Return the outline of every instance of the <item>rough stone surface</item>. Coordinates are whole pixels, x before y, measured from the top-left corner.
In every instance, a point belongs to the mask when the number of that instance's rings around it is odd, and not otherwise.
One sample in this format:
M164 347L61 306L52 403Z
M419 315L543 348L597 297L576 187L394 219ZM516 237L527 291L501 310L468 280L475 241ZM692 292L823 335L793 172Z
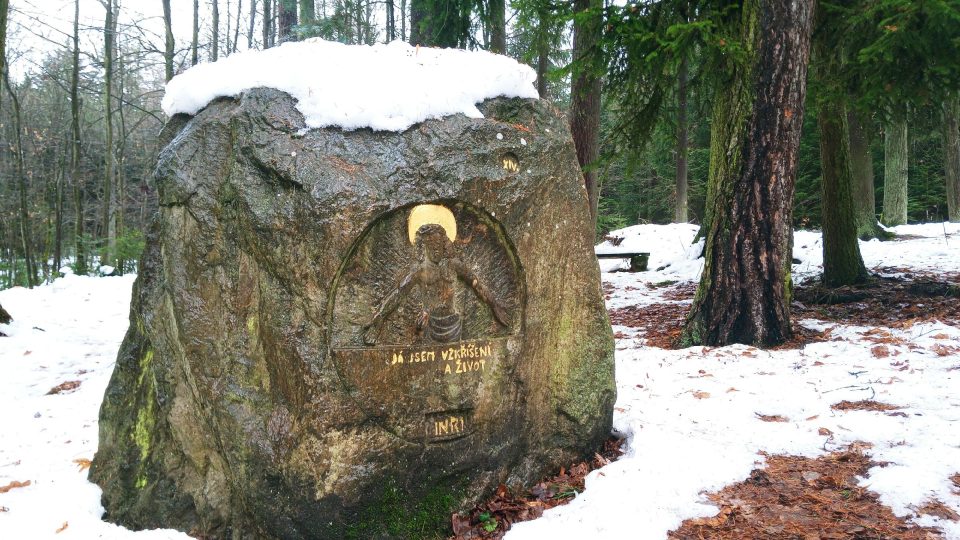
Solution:
M102 487L106 519L134 528L171 527L214 538L443 538L451 512L476 502L502 483L517 487L593 451L610 431L614 398L613 341L602 298L585 194L568 130L560 114L544 101L494 98L481 104L484 120L457 116L428 121L402 132L307 130L289 95L258 88L235 99L219 99L193 117L176 116L166 126L156 172L161 207L148 239L133 297L130 322L100 414L100 445L89 476Z

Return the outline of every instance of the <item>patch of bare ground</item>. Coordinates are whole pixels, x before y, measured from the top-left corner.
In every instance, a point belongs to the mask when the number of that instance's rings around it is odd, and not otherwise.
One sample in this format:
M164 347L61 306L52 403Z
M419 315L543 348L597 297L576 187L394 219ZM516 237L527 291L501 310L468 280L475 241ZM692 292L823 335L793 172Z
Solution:
M792 311L794 316L866 326L881 326L893 328L908 328L917 322L935 320L950 324L960 324L960 274L939 275L915 272L900 268L882 268L881 273L899 273L899 276L881 276L872 278L864 284L827 289L818 283L807 282L795 287Z
M584 489L585 478L588 473L617 459L624 453L621 449L624 439L613 437L604 442L602 449L591 459L574 464L567 468L563 468L555 475L542 481L526 492L512 494L504 485L500 485L493 496L488 500L478 505L466 514L452 514L451 523L454 534L449 540L501 539L514 523L530 520L541 516L544 510L568 503Z
M843 400L830 406L834 410L847 411L851 410L872 411L882 412L900 409L901 407L871 400L863 400L852 402L847 400Z
M747 479L708 496L713 503L720 507L720 512L712 517L685 520L679 528L669 533L668 537L675 540L713 539L719 540L768 539L824 540L856 540L879 539L926 540L942 538L937 530L918 526L895 516L889 508L879 503L875 494L857 486L857 476L863 477L874 464L862 451L864 444L855 444L845 450L829 454L816 459L794 456L767 456L767 466L763 469L755 469Z
M642 335L647 341L648 346L672 349L679 336L683 326L689 306L676 304L653 304L641 307L635 306L629 306L609 311L611 323L637 329L642 331Z

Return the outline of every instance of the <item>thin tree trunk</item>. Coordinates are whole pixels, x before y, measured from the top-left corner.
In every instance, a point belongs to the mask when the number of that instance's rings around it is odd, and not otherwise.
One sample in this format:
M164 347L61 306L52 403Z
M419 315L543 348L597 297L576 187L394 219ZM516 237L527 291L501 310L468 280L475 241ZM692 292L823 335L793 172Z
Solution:
M199 29L199 0L194 0L193 5L193 16L192 39L192 48L191 65L198 65L198 51Z
M406 24L407 10L407 0L400 0L400 38L403 42L407 40L407 28Z
M853 201L853 207L858 237L864 240L875 238L886 239L888 235L879 225L876 213L876 206L873 163L869 148L870 142L858 114L850 109L847 113L847 119L849 135L849 155L850 169L852 180L851 189Z
M393 0L386 0L386 42L388 43L393 41L396 37L395 7Z
M253 50L253 39L255 27L256 11L257 0L251 0L250 5L249 23L247 37L248 49Z
M212 43L211 60L215 62L218 58L219 48L219 5L218 7L219 0L212 0Z
M884 196L882 218L883 223L888 226L902 225L907 223L908 167L908 125L906 120L897 120L888 124L885 131L884 188Z
M21 129L22 131L21 110L19 100L12 88L7 70L3 72L4 83L12 101L16 148L14 154L16 166L19 203L19 225L21 240L21 245L25 261L28 288L33 288L37 283L37 270L32 251L32 234L29 214L27 192L27 182L24 162Z
M943 131L944 161L948 218L951 222L960 222L960 124L960 99L954 97L944 102L944 113L942 127Z
M537 56L537 91L541 99L548 99L547 71L549 70L549 61L550 47L548 23L549 11L545 9L539 8L537 15L538 18L536 40Z
M688 219L688 150L689 142L687 113L688 109L688 89L687 85L688 69L688 59L683 57L678 72L678 105L677 128L677 140L675 188L676 189L674 223L686 223Z
M230 0L226 0L226 24L225 39L226 41L224 51L225 56L228 56L230 53L232 44L231 43L231 4Z
M576 17L574 25L573 54L574 62L580 63L573 76L571 92L570 127L577 153L578 161L583 172L591 219L592 224L596 225L599 197L595 164L599 154L599 139L601 92L601 81L590 65L590 55L594 53L602 31L602 0L574 0L574 12L578 14L589 13L589 17Z
M263 42L262 49L265 50L271 46L272 26L271 5L271 0L263 0L264 7L264 11L262 31L262 36Z
M505 0L488 0L489 15L490 23L490 51L499 54L506 54L506 26L505 11L506 5Z
M79 0L75 0L75 11L73 39L71 85L70 89L71 111L71 134L70 175L74 190L75 224L75 272L79 275L84 275L88 272L85 240L85 226L84 203L85 193L84 186L79 173L79 166L81 146L80 117L79 82Z
M857 237L857 224L852 191L854 184L851 168L849 145L850 137L847 126L847 116L842 106L829 102L821 105L818 117L822 171L823 284L827 287L837 287L863 282L868 276L861 254Z
M242 0L238 0L236 15L236 19L232 44L230 51L231 54L237 51L241 23L242 5Z
M164 54L165 66L165 80L169 82L173 78L174 70L173 62L174 60L174 48L175 44L174 37L172 30L172 26L170 0L162 0L163 14L165 30L165 50Z
M104 4L106 11L104 30L104 86L103 90L104 120L104 148L105 170L103 185L103 195L101 213L101 233L105 241L101 253L101 265L111 264L114 252L116 230L114 220L114 193L113 178L115 174L114 154L112 93L113 87L116 16L114 0L106 0Z
M791 2L766 2L746 0L730 34L740 36L738 44L745 56L745 62L729 65L729 75L718 88L713 120L713 149L723 149L711 155L710 182L715 184L711 201L713 216L706 239L705 267L681 340L685 344L722 345L740 343L768 346L781 343L791 336L790 313L792 242L792 206L806 87L806 75L815 2L811 0Z
M61 146L61 157L55 185L55 214L54 237L53 270L54 274L58 276L61 268L63 235L64 203L64 185L67 165L65 148Z

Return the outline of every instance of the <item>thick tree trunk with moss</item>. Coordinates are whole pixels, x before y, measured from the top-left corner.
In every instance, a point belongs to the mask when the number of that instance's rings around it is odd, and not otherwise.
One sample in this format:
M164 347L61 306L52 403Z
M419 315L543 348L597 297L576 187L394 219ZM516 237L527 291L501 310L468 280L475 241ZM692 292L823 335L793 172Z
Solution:
M293 33L293 29L297 22L297 0L280 0L279 4L278 35L280 42L293 41L297 39Z
M868 277L859 248L857 233L858 226L852 194L854 182L851 170L847 117L841 105L825 102L821 107L818 120L822 174L822 218L823 240L823 283L830 288L862 282Z
M601 103L601 78L591 69L589 57L594 51L601 36L602 24L602 2L597 0L575 0L574 12L590 16L576 18L574 25L573 56L575 62L580 62L579 67L575 70L571 88L570 126L577 153L578 160L583 172L592 220L596 224L599 197L598 176L594 166L599 154L600 107Z
M947 201L948 219L953 222L960 222L960 100L953 98L944 103L944 117L942 126L943 130L944 162Z
M681 339L687 344L723 345L737 342L765 346L781 343L791 336L789 311L791 286L792 208L797 159L804 104L811 29L815 2L810 0L789 3L746 0L732 34L738 35L747 59L730 67L730 79L718 81L714 112L710 171L712 218L706 237L705 269Z
M884 188L884 195L882 217L883 223L888 226L902 225L907 223L908 181L908 125L906 120L896 120L888 124L885 129Z
M847 113L847 128L849 135L849 163L852 183L851 190L853 205L854 218L856 222L857 236L861 239L884 238L889 235L879 225L876 213L876 204L874 171L872 157L870 153L870 139L858 114L850 109Z

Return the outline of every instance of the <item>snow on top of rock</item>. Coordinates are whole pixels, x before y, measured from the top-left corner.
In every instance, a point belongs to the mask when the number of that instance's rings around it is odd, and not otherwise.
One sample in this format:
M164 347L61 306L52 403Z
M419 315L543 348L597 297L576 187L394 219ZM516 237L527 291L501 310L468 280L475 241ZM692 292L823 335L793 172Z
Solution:
M270 87L287 92L297 100L297 108L304 116L308 128L338 126L348 130L368 127L375 130L402 131L414 124L429 119L460 113L472 118L483 118L476 104L494 96L538 98L534 84L537 75L531 68L508 57L487 52L413 47L401 41L370 46L348 45L316 39L310 39L303 42L289 43L263 51L248 51L234 54L217 62L200 64L175 77L167 84L162 106L165 113L171 116L178 113L195 114L217 97L234 96L255 87Z

